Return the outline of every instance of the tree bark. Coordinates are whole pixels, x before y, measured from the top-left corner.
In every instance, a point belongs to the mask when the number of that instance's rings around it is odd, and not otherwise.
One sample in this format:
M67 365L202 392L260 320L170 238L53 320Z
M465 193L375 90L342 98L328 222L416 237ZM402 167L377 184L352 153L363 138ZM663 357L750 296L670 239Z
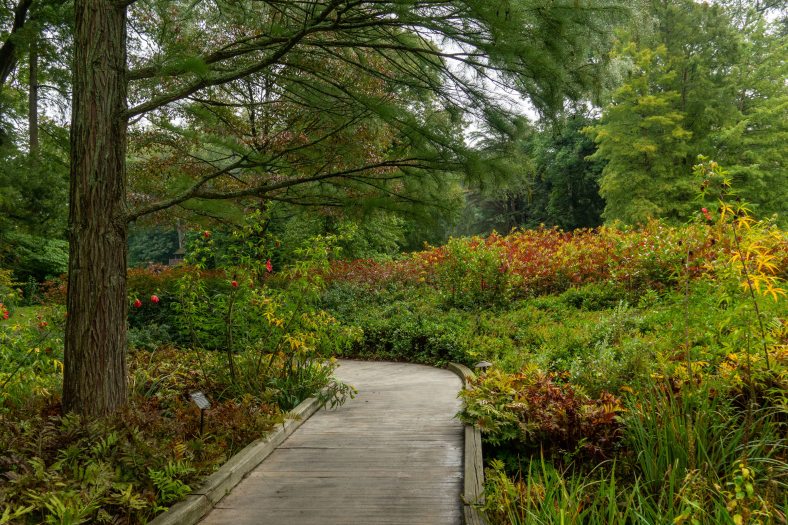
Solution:
M16 65L17 60L16 51L17 48L15 38L17 33L25 24L28 11L32 3L32 0L20 0L14 10L14 18L9 36L0 48L0 88L4 84Z
M35 156L39 150L38 129L38 47L38 36L35 36L30 44L29 59L29 81L28 104L29 151L31 156Z
M112 0L76 0L75 53L72 114L69 219L69 237L70 245L63 395L63 410L93 416L108 415L127 402L126 352L126 328L127 316L126 277L127 235L125 192L126 186L125 158L127 139L125 112L127 108L126 57L126 7Z

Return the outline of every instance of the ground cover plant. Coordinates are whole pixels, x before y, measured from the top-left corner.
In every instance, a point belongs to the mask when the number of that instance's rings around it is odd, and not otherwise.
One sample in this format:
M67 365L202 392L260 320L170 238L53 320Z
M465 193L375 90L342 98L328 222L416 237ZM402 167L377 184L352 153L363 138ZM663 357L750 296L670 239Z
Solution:
M357 261L335 263L329 276L333 281L322 301L339 320L362 329L362 336L348 348L349 355L430 363L492 361L493 367L475 380L474 388L461 394L466 405L459 418L480 428L485 444L487 477L485 509L493 523L698 523L785 523L788 488L788 389L788 299L786 295L788 235L771 222L751 219L744 204L728 198L727 178L717 164L704 160L695 168L705 187L717 187L723 197L716 205L699 205L695 221L680 227L652 221L640 229L608 227L569 233L554 229L527 230L481 238L452 239L446 246L428 249L395 262Z
M0 523L144 523L185 496L207 476L238 451L282 422L287 411L312 394L322 397L330 406L342 402L353 389L333 380L333 351L354 336L352 332L343 330L331 316L315 306L322 286L319 270L326 265L332 239L313 238L298 251L298 263L275 272L269 257L275 241L259 233L265 219L252 215L245 228L235 233L235 250L217 262L210 231L199 232L190 251L190 265L177 268L154 267L130 272L129 405L111 417L90 419L74 414L61 415L65 308L56 300L63 297L61 284L49 284L46 305L18 306L20 295L10 279L5 282L0 341ZM199 412L188 396L194 391L203 391L212 402L201 429Z

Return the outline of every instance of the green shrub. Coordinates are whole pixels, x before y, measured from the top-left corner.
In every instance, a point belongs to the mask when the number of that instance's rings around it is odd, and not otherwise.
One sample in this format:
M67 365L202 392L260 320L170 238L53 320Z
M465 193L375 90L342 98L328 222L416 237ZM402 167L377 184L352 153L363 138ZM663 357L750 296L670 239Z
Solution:
M175 332L173 328L167 325L147 324L139 327L130 327L127 336L128 345L130 349L145 350L152 351L173 341L173 335Z
M628 292L623 288L613 284L605 282L606 283L593 283L580 287L570 288L559 296L562 302L569 306L580 309L591 310L601 310L615 307L620 302L626 300L628 296Z
M486 244L481 238L465 239L452 238L442 249L440 262L435 266L435 279L438 289L446 304L454 307L471 309L506 304L511 298L512 287L511 278L508 272L505 254L502 248Z
M68 242L64 240L29 235L16 232L4 232L2 240L7 249L0 250L0 261L5 268L12 269L17 280L25 282L31 277L36 283L60 275L66 272L68 268Z
M18 302L20 298L18 293L15 288L15 284L13 278L13 274L12 270L5 270L0 268L0 304L4 306L4 311L10 311ZM0 320L2 320L2 312L0 312Z
M457 311L442 312L429 303L416 300L396 302L383 307L369 308L361 312L349 322L360 329L362 338L341 355L382 359L399 360L440 365L450 361L469 363L472 357L468 355L468 327L463 314Z
M623 388L636 389L646 384L650 379L650 375L654 368L654 357L651 353L649 342L637 339L630 339L618 347L612 345L606 340L599 341L591 348L569 361L566 366L573 384L581 387L592 396L597 396L606 391L616 393L620 392Z
M7 322L0 321L0 401L0 421L5 413L29 404L34 404L42 397L46 398L56 394L60 390L61 376L63 369L63 335L64 313L61 307L39 308L24 307L16 309L13 316Z

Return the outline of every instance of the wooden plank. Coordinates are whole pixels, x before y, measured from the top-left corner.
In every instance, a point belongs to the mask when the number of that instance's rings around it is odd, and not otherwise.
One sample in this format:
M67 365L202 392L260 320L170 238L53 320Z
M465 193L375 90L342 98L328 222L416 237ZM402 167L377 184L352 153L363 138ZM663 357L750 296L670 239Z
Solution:
M258 524L424 524L457 525L462 522L463 457L464 443L463 425L454 417L461 406L456 394L463 384L451 372L430 367L401 363L343 362L338 371L339 378L359 389L359 396L336 409L317 413L281 445L205 518L203 525L231 524L235 525Z
M484 504L484 473L481 435L479 429L472 425L465 425L464 466L464 480L463 499L465 505L463 509L463 522L467 525L484 525L488 523L484 514L477 506ZM451 363L447 367L461 378L465 389L472 389L471 380L475 378L475 374L463 364Z

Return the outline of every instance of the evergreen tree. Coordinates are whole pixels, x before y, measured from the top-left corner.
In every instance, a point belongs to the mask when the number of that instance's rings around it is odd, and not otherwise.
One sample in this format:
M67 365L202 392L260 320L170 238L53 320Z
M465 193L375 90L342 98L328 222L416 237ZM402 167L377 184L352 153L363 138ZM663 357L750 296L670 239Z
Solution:
M692 193L691 179L684 170L689 153L688 141L693 134L684 127L685 115L676 109L681 94L669 87L676 74L665 65L666 49L662 46L653 51L648 49L635 53L634 46L624 49L634 60L631 78L613 94L611 104L605 109L601 122L589 129L599 148L592 158L607 161L600 182L600 193L606 204L603 215L606 220L619 220L631 224L645 221L652 217L668 217L679 219L689 212L689 203Z
M685 0L661 0L650 3L650 16L655 21L656 31L644 34L636 27L624 38L616 56L629 75L604 108L601 123L587 130L599 146L595 158L608 161L601 178L601 194L606 201L604 219L636 224L656 216L679 222L686 220L697 206L694 200L699 191L691 177L691 168L700 153L733 167L734 185L763 214L779 212L784 205L788 183L785 176L785 137L786 95L784 53L785 39L754 6L733 2L712 5Z
M604 204L599 194L598 182L604 162L587 158L596 151L594 143L583 133L583 129L595 121L581 108L572 108L562 112L550 121L537 126L523 119L510 132L484 143L485 153L498 160L493 166L498 174L498 184L469 193L464 224L457 232L465 234L488 233L493 230L506 232L516 227L556 226L568 230L601 225L601 215Z
M224 2L76 0L74 95L72 104L69 218L70 248L63 409L97 416L111 412L126 402L125 329L127 308L125 282L128 221L195 199L212 200L256 196L264 200L283 197L290 188L345 179L359 183L384 178L388 171L431 177L468 160L470 151L424 121L423 105L402 105L395 95L410 88L433 93L430 107L461 118L465 109L480 114L500 113L474 76L506 82L529 94L539 108L559 107L565 92L576 94L593 82L601 44L606 40L611 16L621 12L605 0L579 3L570 0L549 3L515 0L493 3L483 0L421 2L320 0L293 2L276 0ZM283 71L317 102L321 91L328 96L314 110L331 113L339 100L344 111L371 111L375 120L394 127L409 149L394 149L387 157L360 165L331 163L322 168L281 177L258 168L272 161L252 149L226 144L232 155L217 155L189 184L130 209L126 197L126 160L129 121L144 118L153 123L192 100L207 99L228 85L259 74L276 81ZM129 37L145 43L140 52L128 55L126 25L130 6L134 20L150 28ZM303 64L331 58L349 66L345 76L330 75ZM371 94L352 87L379 79L387 89ZM444 51L434 43L442 38L454 42L459 51ZM307 149L324 140L307 136L302 147ZM372 51L380 60L370 65L365 52ZM449 60L464 66L465 72L447 66ZM400 156L415 149L418 155Z
M755 214L765 218L776 214L781 225L788 225L788 213L785 208L788 201L788 101L788 87L784 80L788 75L788 63L785 59L788 53L788 36L779 23L769 23L767 5L761 8L748 2L731 2L729 6L738 32L738 45L741 58L731 67L730 78L737 118L714 133L714 155L727 167L734 187L742 198L749 202Z
M605 162L588 158L597 150L594 143L583 133L583 129L594 122L584 112L577 110L566 114L554 124L539 152L540 177L546 186L545 225L558 226L566 230L600 226L604 203L599 194L599 179Z

